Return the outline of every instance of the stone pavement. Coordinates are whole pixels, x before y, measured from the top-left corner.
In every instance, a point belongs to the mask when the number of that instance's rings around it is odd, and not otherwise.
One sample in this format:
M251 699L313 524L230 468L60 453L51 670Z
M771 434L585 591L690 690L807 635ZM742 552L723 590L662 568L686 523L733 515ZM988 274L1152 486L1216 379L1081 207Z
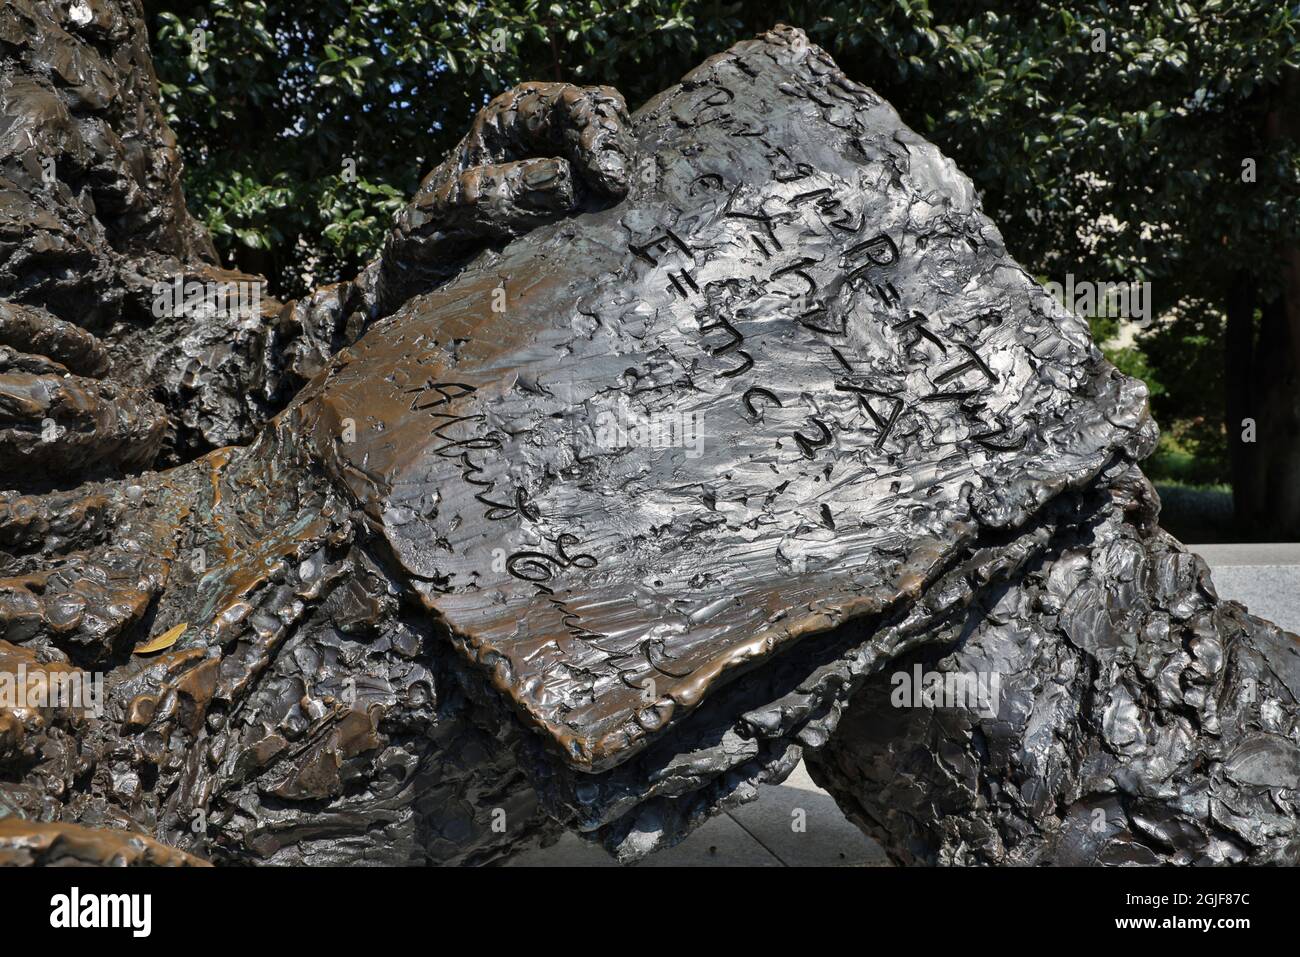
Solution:
M782 785L762 788L762 796L756 801L714 817L677 846L646 858L639 867L708 866L859 866L888 864L881 849L845 818L829 795L815 786L801 763ZM601 849L572 834L566 834L556 845L528 853L511 861L509 866L620 866ZM802 831L794 830L797 823L805 825Z
M1211 565L1214 584L1220 597L1240 602L1248 607L1252 613L1300 635L1300 543L1277 543L1273 544L1228 544L1192 546Z
M802 763L782 785L762 788L762 796L756 801L713 818L678 846L650 857L638 866L870 866L889 865L881 849L843 817L831 797L815 786ZM1191 546L1210 564L1219 597L1242 602L1254 613L1300 635L1300 543ZM567 833L555 846L530 852L513 860L509 866L619 866L603 850Z

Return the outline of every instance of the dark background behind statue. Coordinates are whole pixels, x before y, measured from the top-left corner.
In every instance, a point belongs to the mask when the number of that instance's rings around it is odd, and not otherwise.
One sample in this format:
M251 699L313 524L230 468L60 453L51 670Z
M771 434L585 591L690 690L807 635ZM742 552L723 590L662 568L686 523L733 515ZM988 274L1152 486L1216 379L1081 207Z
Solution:
M1066 304L1090 316L1094 334L1120 369L1147 381L1163 432L1160 449L1145 465L1165 499L1164 524L1186 541L1300 540L1300 154L1295 141L1300 118L1300 11L1273 2L1153 2L1140 10L1092 3L866 2L797 3L648 0L633 7L604 0L554 4L409 2L166 2L148 4L150 39L169 121L183 149L188 204L211 230L225 264L271 277L273 296L294 297L321 283L353 275L378 246L386 224L491 95L527 79L615 85L634 109L709 53L783 20L799 23L853 76L880 92L973 178L1015 257L1041 279L1071 290L1111 282L1143 289L1145 320L1130 308L1097 308L1078 298Z

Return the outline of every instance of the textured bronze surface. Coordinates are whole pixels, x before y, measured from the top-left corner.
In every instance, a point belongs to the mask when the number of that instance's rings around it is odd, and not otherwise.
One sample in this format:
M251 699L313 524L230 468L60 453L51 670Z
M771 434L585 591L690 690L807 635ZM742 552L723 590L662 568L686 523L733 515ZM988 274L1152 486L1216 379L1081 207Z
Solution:
M1066 862L1296 860L1296 640L1215 599L1202 567L1154 526L1154 495L1134 467L1156 442L1142 387L1104 361L1082 321L1058 307L1013 260L954 166L796 30L781 27L714 57L628 119L613 90L531 83L494 100L400 216L376 258L356 279L240 316L153 314L154 283L258 280L220 270L180 199L175 151L158 109L138 2L95 0L82 13L16 0L0 10L0 96L7 106L0 170L0 500L0 680L43 690L78 675L103 679L102 706L89 710L35 700L0 709L0 856L15 864L122 858L147 863L488 863L572 828L629 862L675 842L711 815L786 777L804 754L843 807L901 860ZM936 734L924 710L880 716L889 668L951 652L946 668L999 667L1013 692L995 719L957 714ZM1104 827L1084 838L1074 825L1101 807Z
M0 819L0 866L203 866L204 862L144 836L127 832L87 828L75 825L32 822L11 818Z
M1143 476L1134 468L1054 504L1060 519L1023 575L978 595L966 612L936 631L936 643L897 660L890 673L932 672L946 682L954 675L998 674L1001 688L996 709L983 710L967 700L936 708L897 708L893 675L876 675L856 692L825 748L807 754L811 775L834 795L847 814L903 864L1294 864L1300 861L1300 709L1300 645L1295 637L1216 597L1208 568L1157 526L1158 498Z
M417 300L348 349L296 404L281 427L309 436L328 473L355 496L424 601L467 651L580 768L615 765L700 702L715 685L841 622L910 601L981 528L1015 527L1057 491L1089 481L1120 448L1136 448L1150 431L1138 389L1101 362L1085 331L1007 257L996 229L976 208L970 182L873 95L842 78L829 61L801 42L744 44L703 66L636 116L640 160L657 171L619 206L547 228L468 269L435 296ZM677 446L617 445L610 430L633 416L677 431ZM356 441L340 441L346 420L355 424Z
M500 242L592 201L623 196L629 162L625 106L616 91L557 83L527 84L492 101L447 160L428 174L410 205L402 211L374 261L356 277L288 303L275 300L261 277L220 269L207 231L188 213L180 187L181 157L161 111L140 0L90 0L76 5L9 0L0 11L0 310L0 342L21 356L0 355L0 486L39 490L186 461L221 446L246 443L340 347L355 340L370 322L446 280L489 243ZM259 301L244 312L161 313L157 286L238 282L261 287ZM60 321L82 327L76 340L47 330ZM47 418L58 427L38 444L28 439ZM60 384L62 370L36 361L57 360L79 378ZM74 361L82 354L95 359L89 368Z

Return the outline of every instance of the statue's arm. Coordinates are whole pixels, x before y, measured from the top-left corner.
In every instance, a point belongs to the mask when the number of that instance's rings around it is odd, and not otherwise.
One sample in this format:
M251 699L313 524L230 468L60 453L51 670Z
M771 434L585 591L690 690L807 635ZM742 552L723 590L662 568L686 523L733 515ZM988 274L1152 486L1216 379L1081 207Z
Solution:
M1206 564L1158 527L1156 493L1135 467L1113 483L1066 497L1077 506L1076 518L1057 527L1041 560L1009 581L991 585L942 643L891 664L857 691L826 746L806 755L813 779L831 792L846 813L902 864L1008 864L1031 865L1285 863L1294 861L1300 844L1300 747L1300 641L1235 604L1217 599Z
M342 348L356 340L373 322L396 311L407 301L450 280L478 253L544 223L593 205L608 203L626 194L632 153L627 113L621 97L611 88L529 83L498 96L479 113L466 136L439 166L427 175L410 203L398 213L376 257L353 279L321 287L301 299L282 303L262 296L255 315L227 314L201 318L166 316L130 332L120 351L132 358L122 365L129 382L157 394L176 425L166 464L184 461L218 446L247 444L266 420L280 410ZM204 271L195 276L258 283L259 277Z
M62 7L21 1L9 13L24 26L0 39L8 67L0 80L0 99L8 127L0 144L0 370L0 488L39 490L189 460L215 447L245 443L333 353L408 299L447 280L482 249L594 202L607 202L625 194L631 159L626 110L617 92L563 84L526 84L498 97L483 109L458 147L427 177L410 205L400 213L376 258L358 277L285 304L271 299L262 278L220 270L208 233L184 206L179 150L162 112L143 16L132 2L105 2L87 22ZM196 316L159 306L159 289L181 283L259 283L260 306L251 312ZM70 358L69 347L97 356L91 365ZM69 325L85 332L76 346L62 330Z
M406 301L446 283L486 247L519 236L542 224L589 207L618 200L627 194L633 157L629 118L622 97L609 87L579 87L563 83L525 83L497 97L479 112L466 136L439 166L427 175L410 203L398 213L379 253L352 281L325 287L285 307L277 322L266 364L279 363L277 387L291 393L319 370L332 354L355 339L371 323L398 310Z

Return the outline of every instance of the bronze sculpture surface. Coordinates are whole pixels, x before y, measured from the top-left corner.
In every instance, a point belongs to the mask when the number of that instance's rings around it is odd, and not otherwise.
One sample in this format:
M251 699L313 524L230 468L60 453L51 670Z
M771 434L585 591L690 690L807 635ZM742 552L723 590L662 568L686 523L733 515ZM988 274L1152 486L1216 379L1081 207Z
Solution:
M959 171L797 31L782 27L712 58L628 119L613 91L533 84L493 101L456 153L427 179L375 261L356 280L250 315L146 316L150 297L175 276L224 279L180 201L162 119L135 108L154 144L125 135L85 56L56 59L19 28L23 16L58 36L36 5L15 4L4 42L17 46L0 89L46 149L55 130L71 186L30 179L42 157L10 147L6 212L26 230L4 259L4 476L17 489L0 500L0 668L39 676L73 668L106 673L103 711L0 710L0 845L19 857L49 854L50 828L120 828L215 862L486 862L572 827L633 861L790 772L802 755L844 808L899 860L958 862L1295 861L1299 663L1295 640L1214 597L1204 565L1156 527L1156 496L1136 467L1156 438L1141 386L1105 363L1081 321L1059 307L1010 257ZM951 674L998 673L1006 691L994 712L892 707L889 670L917 661ZM139 34L132 5L100 3L81 45ZM121 84L148 106L147 51ZM141 188L137 152L163 164ZM51 269L46 258L70 249L76 268Z

